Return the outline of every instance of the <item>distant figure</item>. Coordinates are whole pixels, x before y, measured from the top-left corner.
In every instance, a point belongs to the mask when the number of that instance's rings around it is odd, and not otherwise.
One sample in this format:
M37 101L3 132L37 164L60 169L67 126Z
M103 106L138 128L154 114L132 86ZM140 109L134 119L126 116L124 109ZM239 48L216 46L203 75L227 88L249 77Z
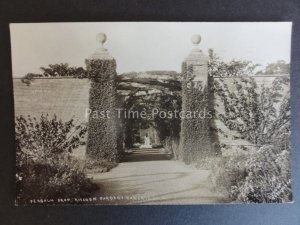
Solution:
M152 148L152 146L150 142L150 136L149 138L147 133L146 136L144 138L144 144L139 147L142 148Z
M150 145L150 138L147 136L145 136L144 139L145 139L144 144L146 145Z

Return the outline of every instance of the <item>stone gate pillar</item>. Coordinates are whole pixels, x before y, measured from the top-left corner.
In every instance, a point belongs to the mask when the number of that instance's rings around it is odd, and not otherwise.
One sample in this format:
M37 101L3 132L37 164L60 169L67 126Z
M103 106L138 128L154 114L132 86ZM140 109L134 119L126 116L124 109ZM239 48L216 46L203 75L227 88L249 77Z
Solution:
M182 87L182 111L184 111L184 118L182 118L180 140L181 157L185 163L189 163L195 161L208 155L211 153L210 133L209 122L212 116L208 106L208 57L204 55L198 46L201 40L200 35L194 35L191 42L195 45L191 52L186 58L182 64L182 74L183 78Z
M92 56L86 60L86 65L91 84L89 96L89 116L88 129L87 148L86 153L88 158L95 160L99 160L116 161L118 154L118 147L117 134L118 130L117 121L118 121L116 107L117 96L116 81L116 61L103 46L107 36L103 33L99 33L97 36L97 40L100 44L100 48L96 50Z

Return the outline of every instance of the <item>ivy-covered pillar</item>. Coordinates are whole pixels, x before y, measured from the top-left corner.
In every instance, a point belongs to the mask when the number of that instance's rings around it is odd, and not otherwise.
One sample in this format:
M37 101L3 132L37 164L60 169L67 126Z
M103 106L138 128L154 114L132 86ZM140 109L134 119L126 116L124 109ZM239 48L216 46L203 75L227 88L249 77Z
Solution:
M97 40L100 44L100 48L96 50L94 54L90 58L86 59L86 66L91 83L89 95L89 113L87 146L86 153L88 158L94 160L100 160L115 161L118 156L118 121L116 107L117 100L116 77L116 61L103 46L107 36L103 33L99 33L97 36Z
M209 105L208 96L208 57L204 55L198 46L201 40L200 35L194 35L192 38L192 42L194 47L189 55L187 56L182 64L182 74L183 78L182 87L182 111L184 112L181 124L180 145L180 156L183 161L188 164L193 161L195 161L205 157L211 154L211 147L209 123L212 116Z

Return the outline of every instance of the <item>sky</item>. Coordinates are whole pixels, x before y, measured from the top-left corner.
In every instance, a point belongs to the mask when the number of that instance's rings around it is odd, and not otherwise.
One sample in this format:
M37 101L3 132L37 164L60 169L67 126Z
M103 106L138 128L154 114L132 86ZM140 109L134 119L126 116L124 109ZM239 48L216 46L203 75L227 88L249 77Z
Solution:
M16 23L10 24L12 56L13 77L21 77L28 73L41 73L39 67L57 63L67 63L71 66L85 66L84 62L99 46L96 37L97 33L104 32L107 36L107 40L104 46L117 61L117 73L132 72L140 72L152 70L173 70L180 72L182 63L193 47L191 37L195 34L200 34L202 38L199 46L205 54L211 47L225 62L233 59L242 60L250 60L263 66L278 60L284 60L290 63L291 29L292 23L288 22L229 22L225 23L205 22L96 22L94 23Z

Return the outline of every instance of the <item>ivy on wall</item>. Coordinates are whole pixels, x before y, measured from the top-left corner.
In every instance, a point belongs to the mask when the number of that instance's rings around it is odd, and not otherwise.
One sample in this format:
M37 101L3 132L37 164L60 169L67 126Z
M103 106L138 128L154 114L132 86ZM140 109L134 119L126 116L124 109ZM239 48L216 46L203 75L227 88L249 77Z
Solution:
M99 160L116 161L118 158L118 127L117 123L118 120L116 112L117 95L116 84L116 64L115 60L97 60L93 59L91 60L86 60L87 69L89 78L92 82L91 83L89 99L89 106L91 110L96 112L107 111L109 112L108 117L104 118L94 116L90 114L88 126L87 155L90 159Z
M182 65L182 73L183 77L182 88L182 110L186 112L206 111L205 118L186 118L182 119L180 140L181 142L180 146L181 152L180 156L184 162L188 164L199 159L212 154L211 148L210 131L210 118L207 114L210 108L209 105L209 100L208 89L207 85L198 84L193 81L193 77L190 77L190 74L193 74L193 67L191 64L189 67L185 61Z

